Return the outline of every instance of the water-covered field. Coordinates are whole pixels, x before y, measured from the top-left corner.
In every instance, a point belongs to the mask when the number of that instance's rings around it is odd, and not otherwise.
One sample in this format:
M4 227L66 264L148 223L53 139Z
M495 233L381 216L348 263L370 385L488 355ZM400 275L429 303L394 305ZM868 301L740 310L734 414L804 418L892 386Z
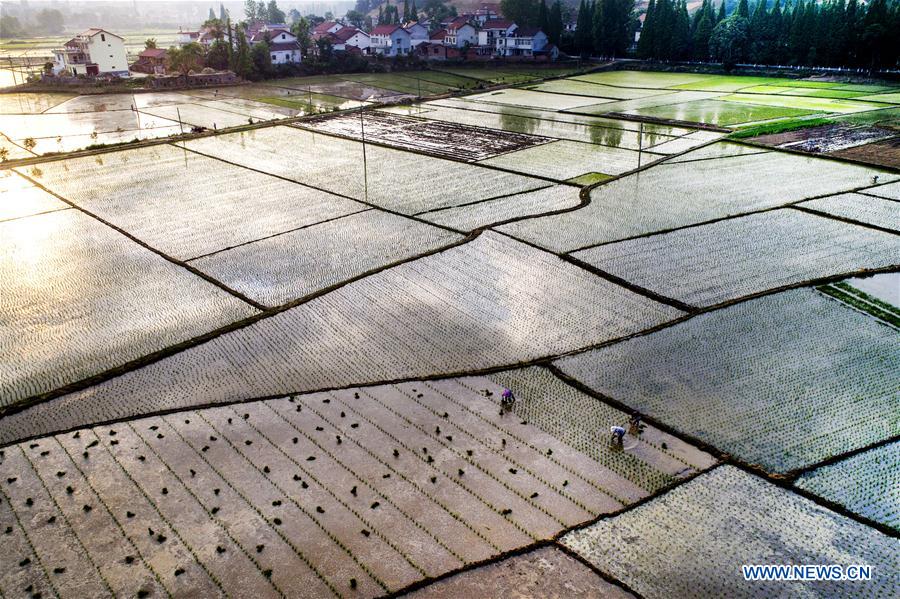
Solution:
M896 100L896 86L857 82L617 71L558 78L565 70L513 67L295 78L231 88L128 95L0 94L0 446L0 595L5 596L374 597L408 592L424 597L493 596L653 597L889 596L897 586L898 377L900 370L900 172L727 138L733 129L781 119L872 118ZM872 581L749 583L741 576L741 564L870 564ZM450 92L465 95L375 108L367 104ZM69 150L134 139L148 142L67 156ZM232 130L175 141L161 138L200 127Z

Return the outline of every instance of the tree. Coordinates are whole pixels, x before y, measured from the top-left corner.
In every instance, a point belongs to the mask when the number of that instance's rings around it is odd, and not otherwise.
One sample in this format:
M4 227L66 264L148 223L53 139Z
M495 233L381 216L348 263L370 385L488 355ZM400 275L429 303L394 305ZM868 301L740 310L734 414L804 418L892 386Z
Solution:
M19 19L13 16L4 15L0 17L0 37L7 38L12 38L21 36L23 32Z
M260 18L258 7L256 0L245 0L244 11L246 19L251 22L259 20Z
M282 10L278 8L276 0L269 0L266 11L266 20L270 23L285 23L286 19L286 15Z
M345 16L346 21L351 25L357 28L363 28L365 21L365 17L366 15L356 10L349 10Z
M540 29L546 33L549 31L549 12L546 4L546 0L540 0L539 8L538 13L538 21L537 25Z
M58 10L54 9L43 9L36 14L36 19L39 27L42 32L54 34L60 33L64 30L63 23L64 21L62 13Z
M546 32L550 42L557 46L560 46L562 33L564 28L562 16L562 11L561 0L555 0L550 9L548 20L548 29Z
M203 47L198 43L192 42L180 47L170 47L167 53L168 69L180 73L186 79L191 70L197 71L203 67Z
M241 77L248 78L253 74L253 63L251 59L249 46L243 28L237 27L237 44L233 60L234 64L233 70Z
M748 37L748 20L734 13L714 27L710 38L709 49L714 58L722 62L726 69L729 69L742 60Z
M415 0L412 0L410 11L410 20L417 21L418 21L418 9Z
M208 19L206 20L213 20L216 18L215 13L212 7L209 8Z
M300 45L302 56L308 54L311 44L311 26L309 20L301 16L299 20L294 22L291 28L292 33L297 37L298 44Z
M224 7L223 3L220 3L219 14L219 20L223 22L227 21L227 13L225 8Z
M716 17L716 25L722 21L726 18L726 13L725 0L722 0L719 9L718 13Z
M272 76L274 72L271 57L269 44L264 40L253 45L251 50L252 70L253 70L252 77L259 79L264 79Z
M623 56L629 44L631 35L631 12L633 5L632 0L597 0L593 13L592 34L593 42L595 51L602 56Z
M156 49L157 47L157 42L155 38L149 38L144 41L145 49Z
M235 70L235 56L234 49L233 28L229 17L226 17L226 27L227 43L228 65L231 70Z
M582 57L586 57L590 54L593 45L592 22L588 1L590 0L581 0L579 7L576 24L575 37L574 41L576 50Z
M223 40L219 39L213 42L205 58L205 66L218 70L227 70L230 66L230 58L228 48L228 44Z
M538 25L538 16L539 8L537 0L501 0L500 4L502 13L507 20L514 22L520 27L533 26Z
M404 23L410 21L409 6L408 0L403 0L403 21Z
M656 4L655 0L650 0L645 16L638 44L637 51L638 57L644 59L653 58L655 43L655 30Z
M698 60L706 61L710 60L709 43L713 28L713 21L708 14L703 14L700 19L694 32L693 39L693 57Z
M331 40L325 36L316 41L319 58L322 61L328 62L332 59L333 53L333 46Z
M203 29L207 30L216 40L221 40L225 35L225 31L226 25L217 18L206 20L202 25Z

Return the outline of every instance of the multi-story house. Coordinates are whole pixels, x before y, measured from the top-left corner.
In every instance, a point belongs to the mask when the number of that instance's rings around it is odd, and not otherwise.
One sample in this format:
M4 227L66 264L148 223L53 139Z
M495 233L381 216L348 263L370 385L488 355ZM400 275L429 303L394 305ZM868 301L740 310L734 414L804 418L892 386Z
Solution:
M57 74L64 70L68 70L77 75L114 75L122 77L129 77L129 71L123 37L98 28L92 28L76 36L64 44L63 48L54 50L54 61L53 72Z
M399 25L394 24L392 25L380 25L374 28L370 34L370 52L387 56L409 55L411 48L411 37L409 33Z

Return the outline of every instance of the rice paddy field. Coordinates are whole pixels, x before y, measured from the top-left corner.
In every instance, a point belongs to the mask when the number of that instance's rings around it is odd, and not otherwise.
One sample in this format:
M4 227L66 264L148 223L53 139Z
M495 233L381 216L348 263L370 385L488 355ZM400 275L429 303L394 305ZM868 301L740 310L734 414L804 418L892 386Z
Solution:
M574 73L575 66L440 67L430 70L291 78L223 88L121 95L0 94L0 596L18 597L499 597L892 597L897 586L900 359L900 170L734 138L743 129L826 121L862 144L886 143L898 87L883 82L616 71ZM746 580L742 564L869 566L869 580Z

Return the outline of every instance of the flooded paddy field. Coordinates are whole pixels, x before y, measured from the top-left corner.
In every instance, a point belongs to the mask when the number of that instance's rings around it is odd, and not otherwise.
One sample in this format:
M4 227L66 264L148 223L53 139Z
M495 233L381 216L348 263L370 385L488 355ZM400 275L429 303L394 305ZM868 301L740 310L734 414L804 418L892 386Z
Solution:
M872 131L891 130L898 86L866 81L608 71L540 82L568 71L537 66L340 75L286 79L225 88L121 95L0 94L0 267L0 592L4 596L186 596L323 597L551 595L609 597L888 595L897 585L897 373L900 368L900 172L841 159L841 154L892 142ZM838 123L858 145L826 148L830 158L728 136L799 121ZM771 563L868 564L874 569L870 582L747 582L740 566ZM234 126L242 129L67 155L84 147ZM809 129L774 133L801 143L819 134Z

